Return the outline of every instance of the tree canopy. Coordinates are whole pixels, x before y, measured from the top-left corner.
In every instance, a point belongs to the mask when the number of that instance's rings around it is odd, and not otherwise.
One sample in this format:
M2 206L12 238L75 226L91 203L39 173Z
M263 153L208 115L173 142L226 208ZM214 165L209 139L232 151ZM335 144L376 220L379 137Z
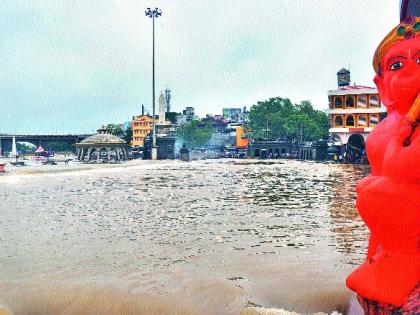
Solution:
M132 139L132 127L130 126L125 130L123 139L129 144L131 143Z
M111 134L119 137L126 141L126 142L130 144L132 140L132 129L130 125L125 131L121 126L122 125L115 124L111 124L111 123L106 126L106 127L109 131L110 129Z
M173 124L175 124L177 120L177 116L181 114L180 113L174 112L166 112L166 119L168 120Z
M309 101L303 101L298 104L292 104L288 98L284 98L276 97L256 104L251 106L249 117L249 121L247 126L250 131L250 136L255 139L260 139L298 141L314 141L328 135L329 121L327 114L319 110L314 109L312 105Z
M34 145L33 145L26 143L22 143L18 142L17 141L16 146L17 151L21 153L22 154L32 153L36 151L37 147Z
M207 124L199 126L200 121L193 121L189 123L184 125L183 125L177 129L176 133L179 138L185 143L188 148L193 149L202 147L208 143L213 133L213 128L211 125Z
M106 129L110 130L111 134L117 136L123 136L124 132L121 126L116 124L108 124L106 127Z

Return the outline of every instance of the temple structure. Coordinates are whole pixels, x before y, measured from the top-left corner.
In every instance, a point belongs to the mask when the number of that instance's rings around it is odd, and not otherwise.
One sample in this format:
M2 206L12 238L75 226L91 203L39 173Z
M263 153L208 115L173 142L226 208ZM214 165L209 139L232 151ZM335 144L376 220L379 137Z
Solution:
M108 129L103 127L100 129L98 129L97 134L88 137L80 142L75 144L76 148L77 159L80 161L87 162L95 161L98 162L106 162L124 160L128 160L128 146L126 142L122 139L116 136L112 135Z
M376 88L358 85L350 85L350 73L347 69L342 69L337 73L338 85L338 89L334 90L328 91L329 107L329 113L331 124L329 131L330 135L334 138L334 145L338 147L344 147L344 151L352 150L361 155L365 148L365 140L374 127L379 123L386 112L385 108L382 104Z

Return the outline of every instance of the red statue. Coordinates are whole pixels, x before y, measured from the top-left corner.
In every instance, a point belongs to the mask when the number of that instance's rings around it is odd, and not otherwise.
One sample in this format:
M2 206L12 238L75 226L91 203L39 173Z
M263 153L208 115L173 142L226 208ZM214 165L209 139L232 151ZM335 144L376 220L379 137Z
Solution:
M373 63L376 74L374 81L378 88L382 102L387 108L388 115L372 132L367 139L366 144L367 155L371 166L371 175L357 183L357 208L360 215L370 230L369 246L366 261L347 278L347 286L357 292L359 301L367 314L388 314L398 310L402 314L418 314L410 311L417 307L420 314L420 17L408 17L385 37L378 47L374 57ZM382 308L383 312L372 312L372 304L377 311Z

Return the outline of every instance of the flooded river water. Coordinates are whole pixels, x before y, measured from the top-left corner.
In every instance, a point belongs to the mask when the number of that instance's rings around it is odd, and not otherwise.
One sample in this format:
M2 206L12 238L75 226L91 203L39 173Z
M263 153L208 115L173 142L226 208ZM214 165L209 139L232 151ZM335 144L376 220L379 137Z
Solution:
M367 232L354 208L354 184L369 172L368 166L339 165L294 161L277 161L273 164L244 160L207 160L188 163L165 161L153 164L141 164L127 167L19 176L3 176L0 180L0 302L17 314L239 314L248 306L276 307L306 313L341 309L351 293L345 287L344 278L363 258L366 245Z

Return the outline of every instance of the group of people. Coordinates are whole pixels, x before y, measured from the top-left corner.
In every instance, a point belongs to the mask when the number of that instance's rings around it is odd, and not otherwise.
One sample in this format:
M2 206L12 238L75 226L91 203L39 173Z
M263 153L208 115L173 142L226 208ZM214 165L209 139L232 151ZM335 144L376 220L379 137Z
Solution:
M356 150L351 150L351 149L338 154L334 154L332 158L335 162L345 163L358 164L364 164L368 163L368 162L365 150L360 151Z

